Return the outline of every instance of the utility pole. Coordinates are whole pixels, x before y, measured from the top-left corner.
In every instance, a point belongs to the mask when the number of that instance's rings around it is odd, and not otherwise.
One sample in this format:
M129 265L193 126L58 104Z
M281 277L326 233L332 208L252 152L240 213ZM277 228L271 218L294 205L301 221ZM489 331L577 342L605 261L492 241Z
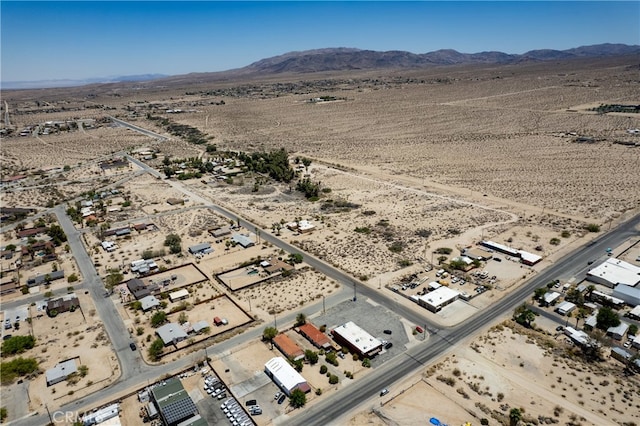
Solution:
M274 328L278 329L277 328L277 321L276 314L274 311Z
M48 408L47 404L45 404L45 408L47 412L48 416L50 420L51 425L52 424L54 423L50 412Z
M325 313L325 297L326 296L322 295L323 303L323 316Z
M356 281L353 281L354 294L353 301L355 302L357 300L356 287L357 285Z

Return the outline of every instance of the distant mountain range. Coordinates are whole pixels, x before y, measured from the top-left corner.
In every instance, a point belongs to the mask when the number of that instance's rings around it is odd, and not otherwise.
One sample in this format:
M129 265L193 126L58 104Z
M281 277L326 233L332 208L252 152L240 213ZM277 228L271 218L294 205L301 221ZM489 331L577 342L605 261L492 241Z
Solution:
M323 49L287 53L282 55L257 61L237 71L243 72L269 74L288 73L306 73L328 71L381 69L388 68L418 68L430 66L436 66L466 64L508 64L522 62L572 59L573 58L598 57L640 54L640 46L636 45L631 46L623 44L601 44L564 50L558 50L546 49L529 51L523 54L510 54L494 51L466 54L451 49L439 50L422 54L416 54L404 51L389 51L383 52L345 48Z
M20 89L62 87L68 87L99 83L138 82L164 79L171 80L181 80L197 76L201 78L206 76L211 77L218 75L228 78L248 76L256 77L288 73L311 73L329 71L367 70L384 69L412 69L433 66L476 64L496 65L555 60L566 60L576 58L600 58L609 56L638 55L640 60L640 45L612 44L606 43L563 50L543 49L529 51L523 54L510 54L494 51L475 53L463 53L450 49L446 49L420 54L403 51L388 51L384 52L351 48L330 48L293 52L260 60L242 68L221 72L190 74L182 76L168 76L160 74L150 74L78 80L26 81L2 82L2 89Z
M121 82L128 82L149 81L169 77L168 75L160 74L143 74L141 75L137 75L110 77L103 77L83 79L76 80L70 79L44 80L32 81L8 81L1 84L2 89L33 89L42 88L65 87L70 87L81 86L91 84L116 83Z

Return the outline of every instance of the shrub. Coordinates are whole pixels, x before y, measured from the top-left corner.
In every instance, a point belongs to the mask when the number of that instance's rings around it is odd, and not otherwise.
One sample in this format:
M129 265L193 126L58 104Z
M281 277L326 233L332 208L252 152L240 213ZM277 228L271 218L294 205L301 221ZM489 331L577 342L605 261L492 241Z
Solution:
M337 384L339 381L339 380L338 376L332 374L329 378L329 383L333 385L333 384Z
M555 238L551 238L549 243L552 245L559 245L561 241L560 240L559 238L553 237Z
M454 251L450 248L446 247L439 247L441 248L437 248L435 251L436 254L441 254L448 255L452 253Z
M563 230L561 234L561 237L564 238L569 238L571 236L571 232L567 230Z
M3 355L7 354L11 355L25 352L25 351L34 347L35 343L35 337L29 335L27 336L13 336L6 340L4 340L1 347Z
M325 365L321 365L320 370L320 374L326 374L328 370L327 366Z
M585 226L585 229L590 232L600 232L600 226L592 223Z
M78 281L78 276L76 274L72 274L67 277L67 281L70 283Z

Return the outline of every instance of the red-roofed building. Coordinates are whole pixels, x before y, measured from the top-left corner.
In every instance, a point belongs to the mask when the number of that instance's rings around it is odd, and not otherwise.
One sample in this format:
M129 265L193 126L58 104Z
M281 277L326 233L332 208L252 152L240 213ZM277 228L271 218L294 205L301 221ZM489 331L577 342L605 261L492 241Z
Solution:
M323 333L311 323L306 323L298 328L298 332L302 335L314 345L318 348L323 349L330 349L332 346L330 339Z
M304 359L304 353L302 349L290 338L285 334L278 334L273 340L273 344L288 358L293 360Z

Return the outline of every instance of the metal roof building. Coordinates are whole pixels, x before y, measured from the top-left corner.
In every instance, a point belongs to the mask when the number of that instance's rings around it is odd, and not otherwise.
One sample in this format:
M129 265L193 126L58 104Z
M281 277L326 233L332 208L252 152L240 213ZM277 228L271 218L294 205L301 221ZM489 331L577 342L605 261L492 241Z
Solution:
M619 325L615 327L611 327L607 329L607 335L610 335L613 339L617 340L621 340L627 332L629 328L629 324L621 321Z
M615 287L613 291L612 296L620 299L625 301L628 305L633 306L640 306L640 287L634 287L622 284L620 284Z
M350 321L330 331L337 342L348 347L357 354L362 357L367 357L371 358L381 351L382 347L382 342L378 339L374 337L351 321Z
M77 372L77 368L75 359L70 359L57 364L53 368L46 370L45 374L47 386L51 386L55 384L65 380L70 375Z
M616 284L624 284L630 286L634 286L640 283L640 267L631 264L616 258L610 258L603 263L592 269L587 272L587 280L613 288Z
M201 243L196 245L188 247L188 251L192 254L195 254L204 252L206 250L211 248L211 245L208 243Z
M282 357L274 357L265 364L265 372L286 394L290 396L292 391L297 388L306 393L310 391L311 389L306 380Z
M573 311L576 308L576 304L575 304L571 302L565 301L559 305L556 309L556 311L562 315L566 315Z
M255 245L254 241L247 235L241 234L235 234L232 236L232 240L243 247L243 248L247 248Z
M156 329L156 333L164 342L165 346L171 344L175 344L187 338L188 336L186 332L182 328L179 324L175 323L168 323Z

